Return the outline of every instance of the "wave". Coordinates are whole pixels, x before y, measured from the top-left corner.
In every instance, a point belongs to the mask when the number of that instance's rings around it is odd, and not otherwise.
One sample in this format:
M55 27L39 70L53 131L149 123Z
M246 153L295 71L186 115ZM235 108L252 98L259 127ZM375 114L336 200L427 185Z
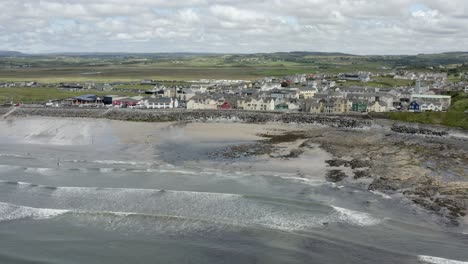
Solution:
M391 196L381 192L377 191L369 191L372 193L376 195L380 196L384 199L392 199L392 197Z
M379 224L381 220L368 214L337 207L333 207L312 201L305 202L272 197L248 196L237 194L179 191L147 189L105 188L71 187L51 187L21 183L21 188L3 188L2 193L6 194L5 198L10 200L3 202L19 203L29 205L33 200L35 205L45 204L50 207L62 210L81 212L125 212L125 214L152 215L164 215L192 219L198 219L211 222L223 222L245 226L258 226L288 231L305 230L321 226L325 223L342 223L359 226L367 226ZM3 184L15 184L12 182L3 182Z
M131 165L135 166L142 165L147 165L147 166L151 165L155 165L158 163L150 162L131 161L126 161L108 160L94 160L92 161L88 161L88 162L101 164L114 165Z
M16 220L30 218L37 220L46 219L52 218L69 212L69 210L48 209L42 208L36 208L21 206L14 205L6 203L0 203L0 222Z
M337 212L339 214L339 218L345 222L351 223L355 225L364 226L370 226L380 224L382 221L382 219L377 218L367 213L359 212L344 208L333 206L332 206Z
M6 165L0 164L0 170L15 170L23 168L20 166L10 165Z
M418 260L422 261L429 264L468 264L468 262L466 261L462 261L452 260L443 258L428 256L419 255L421 256L418 256Z
M29 156L14 154L2 153L1 155L0 153L0 157L9 157L13 158L26 159L34 159L33 157Z

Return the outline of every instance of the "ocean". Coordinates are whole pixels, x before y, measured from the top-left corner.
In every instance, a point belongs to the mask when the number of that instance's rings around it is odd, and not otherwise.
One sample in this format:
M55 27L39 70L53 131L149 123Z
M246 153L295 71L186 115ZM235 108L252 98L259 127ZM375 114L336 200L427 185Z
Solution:
M343 186L325 181L327 153L318 147L296 159L282 160L262 156L231 159L211 155L230 146L252 143L259 138L255 134L280 125L265 126L228 123L179 124L169 123L137 123L103 120L81 119L21 118L0 121L0 263L213 263L468 263L468 236L455 227L444 226L437 217L419 208L401 197L368 191L357 186Z

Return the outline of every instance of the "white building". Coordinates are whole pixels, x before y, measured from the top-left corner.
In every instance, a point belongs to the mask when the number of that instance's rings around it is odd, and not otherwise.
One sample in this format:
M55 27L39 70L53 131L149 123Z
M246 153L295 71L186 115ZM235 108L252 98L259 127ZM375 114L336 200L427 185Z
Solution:
M139 101L137 105L138 108L155 109L169 109L176 108L180 105L179 104L177 99L169 98L163 98L165 97L159 98L153 98L149 97L151 98L145 98Z
M282 88L280 83L267 82L262 85L260 90L263 91L270 91L276 89L280 89Z

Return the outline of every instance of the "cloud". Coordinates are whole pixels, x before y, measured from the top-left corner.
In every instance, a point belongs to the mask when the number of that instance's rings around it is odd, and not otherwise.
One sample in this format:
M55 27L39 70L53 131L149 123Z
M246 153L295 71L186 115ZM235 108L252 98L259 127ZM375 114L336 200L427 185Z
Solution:
M235 0L96 0L0 0L0 24L0 50L20 50L26 52L97 51L160 52L186 51L199 52L266 52L299 50L320 51L337 51L361 54L408 54L457 50L464 50L468 39L468 0L391 0L261 0L257 1Z

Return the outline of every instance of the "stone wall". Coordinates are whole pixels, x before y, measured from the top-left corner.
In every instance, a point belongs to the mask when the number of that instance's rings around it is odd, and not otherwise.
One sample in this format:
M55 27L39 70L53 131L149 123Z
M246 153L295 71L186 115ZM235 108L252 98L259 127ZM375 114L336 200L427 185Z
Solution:
M364 117L358 116L333 116L317 115L305 113L256 112L252 111L232 110L221 111L219 110L147 110L125 109L73 108L19 108L11 116L36 116L69 117L104 118L118 120L135 121L156 122L179 121L199 121L222 120L231 120L250 123L262 123L271 122L315 124L323 125L342 128L362 128L371 126L372 122Z

